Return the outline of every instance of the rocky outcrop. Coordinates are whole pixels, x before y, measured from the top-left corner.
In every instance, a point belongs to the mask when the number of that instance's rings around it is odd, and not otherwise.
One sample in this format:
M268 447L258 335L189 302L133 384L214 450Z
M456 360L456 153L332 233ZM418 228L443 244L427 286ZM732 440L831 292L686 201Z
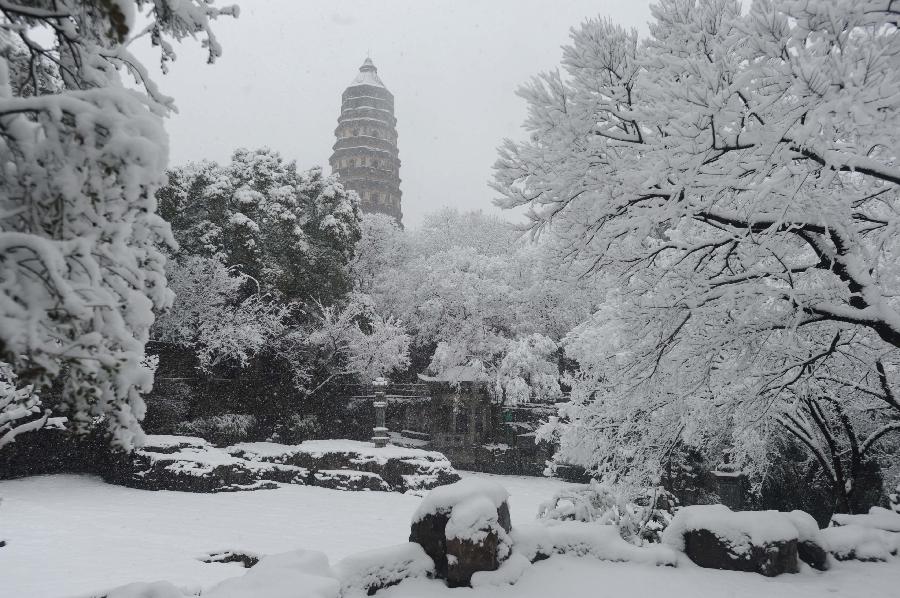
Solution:
M218 492L275 488L280 483L307 485L350 491L417 491L456 481L460 477L440 453L388 446L378 450L367 443L347 441L316 441L295 445L284 445L272 443L247 443L220 449L199 438L180 436L149 436L144 447L131 453L112 456L100 470L105 480L117 484L149 490L170 490L196 492Z
M354 486L350 489L388 490L400 492L428 490L458 481L459 476L445 456L439 452L393 446L377 448L368 443L348 440L321 440L305 442L298 445L285 445L261 442L239 444L225 449L230 455L254 462L299 467L310 471L315 479L307 482L311 485L323 485L329 487Z

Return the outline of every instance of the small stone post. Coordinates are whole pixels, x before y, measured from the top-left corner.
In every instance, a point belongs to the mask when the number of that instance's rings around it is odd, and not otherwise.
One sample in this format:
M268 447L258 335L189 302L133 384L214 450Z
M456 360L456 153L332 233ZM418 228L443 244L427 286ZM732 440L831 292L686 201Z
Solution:
M388 384L387 380L382 377L378 377L373 382L373 386L375 390L375 397L373 405L375 410L375 425L372 440L377 448L385 447L389 441L388 430L385 424L385 414L387 403L385 399L385 389Z

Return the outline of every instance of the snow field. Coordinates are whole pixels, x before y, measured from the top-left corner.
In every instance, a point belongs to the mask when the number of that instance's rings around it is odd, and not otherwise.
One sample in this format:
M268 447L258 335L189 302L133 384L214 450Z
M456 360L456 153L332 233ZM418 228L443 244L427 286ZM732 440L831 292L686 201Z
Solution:
M423 502L419 497L396 493L335 491L321 488L287 485L275 490L214 494L144 491L109 485L91 476L57 475L0 482L0 538L9 542L0 552L3 596L52 598L102 596L106 590L134 582L169 581L181 594L202 592L211 598L252 595L262 598L294 598L299 587L307 591L303 596L332 595L342 580L366 581L376 575L422 571L423 562L406 541L411 518ZM823 574L804 566L799 574L768 578L754 574L702 569L679 557L677 568L651 566L650 560L641 563L600 561L596 558L634 558L636 550L592 534L584 539L586 558L558 555L531 565L517 552L498 571L475 575L472 589L448 589L442 581L415 578L377 592L380 597L436 598L441 596L543 598L550 596L596 596L600 587L604 596L665 596L669 598L746 598L895 597L900 583L900 559L892 558L886 563L841 562ZM540 503L567 485L556 480L466 473L466 480L496 480L509 490L513 526L525 537ZM248 570L237 564L201 563L198 558L224 549L270 555ZM573 539L560 523L554 545ZM376 567L379 559L387 559L389 567Z

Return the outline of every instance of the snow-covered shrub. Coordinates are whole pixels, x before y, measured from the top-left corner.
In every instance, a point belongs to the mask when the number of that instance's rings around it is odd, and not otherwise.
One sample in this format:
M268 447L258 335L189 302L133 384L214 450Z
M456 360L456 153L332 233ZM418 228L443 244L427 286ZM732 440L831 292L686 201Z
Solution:
M188 436L199 436L218 446L227 446L247 441L257 424L255 416L248 414L241 414L227 413L225 414L201 417L187 422L180 423L175 428L175 433Z
M544 559L556 554L584 557L591 557L603 560L645 563L660 566L675 566L677 562L677 554L671 548L657 544L642 546L636 546L624 540L613 526L606 526L578 521L543 520L533 524L518 526L511 533L515 554L521 555L532 562Z
M837 527L828 527L820 532L825 541L828 550L837 560L886 561L892 555L896 555L900 546L900 534L888 532L883 530L856 524L850 524Z
M153 393L145 399L147 410L142 426L147 434L170 434L181 424L185 422L186 417L190 409L191 397L193 393L190 386L181 380L157 380Z
M275 431L269 439L272 442L286 444L298 444L306 440L313 439L321 433L322 428L316 415L311 415L291 414L286 418L278 422L275 426Z
M568 521L594 522L603 525L611 525L617 528L621 537L629 542L640 545L644 542L659 542L660 536L672 518L672 511L676 503L674 496L660 488L651 490L637 500L631 500L621 487L593 480L588 484L564 489L539 507L538 517L542 519Z
M375 549L350 555L337 563L333 569L341 584L342 598L371 595L383 588L395 585L408 578L422 578L434 576L434 563L418 543L408 542L394 546Z

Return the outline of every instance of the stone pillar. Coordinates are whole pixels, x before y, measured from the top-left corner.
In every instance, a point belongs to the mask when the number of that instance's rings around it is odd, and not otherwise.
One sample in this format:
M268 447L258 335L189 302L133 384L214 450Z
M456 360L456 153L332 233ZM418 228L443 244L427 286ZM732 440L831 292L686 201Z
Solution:
M385 389L389 383L382 377L378 377L373 382L373 386L375 390L375 397L373 405L375 412L375 425L372 440L377 448L385 447L388 444L389 438L385 420L385 413L387 405L385 398Z

